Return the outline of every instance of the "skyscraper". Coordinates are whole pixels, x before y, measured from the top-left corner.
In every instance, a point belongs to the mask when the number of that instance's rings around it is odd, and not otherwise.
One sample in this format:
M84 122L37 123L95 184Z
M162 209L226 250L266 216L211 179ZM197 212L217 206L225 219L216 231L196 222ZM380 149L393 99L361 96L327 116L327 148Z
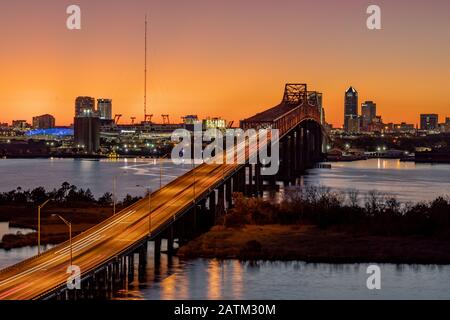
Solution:
M373 122L373 120L376 116L376 104L372 101L365 101L362 105L361 111L362 117L362 126L363 130L367 130L368 126Z
M95 99L91 97L77 97L75 103L75 117L82 116L88 113L94 113L95 111Z
M110 99L97 99L97 111L101 120L112 120L112 100Z
M434 130L438 128L439 121L438 120L438 115L436 114L421 114L420 117L420 129L423 130Z
M344 129L345 131L349 131L349 119L357 120L358 118L358 93L353 87L349 87L345 93L344 117Z
M99 150L100 146L100 120L97 112L91 110L90 108L80 110L80 114L74 118L74 147L81 149L86 152L90 154L95 153Z

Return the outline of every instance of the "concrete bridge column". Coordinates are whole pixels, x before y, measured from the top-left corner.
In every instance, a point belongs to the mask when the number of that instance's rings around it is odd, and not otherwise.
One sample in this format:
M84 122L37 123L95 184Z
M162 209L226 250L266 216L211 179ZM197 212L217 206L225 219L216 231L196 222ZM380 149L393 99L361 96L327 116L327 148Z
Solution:
M168 228L166 237L167 239L167 254L170 256L172 256L174 252L174 231L173 224Z
M311 143L310 132L308 122L304 124L303 147L303 168L305 169L309 168L310 164Z
M249 164L245 167L248 168L248 183L246 187L246 196L252 197L253 195L253 165Z
M290 136L289 159L290 157L289 174L289 179L291 184L295 184L296 174L296 169L295 171L296 163L296 152L297 154L296 142L295 131L293 131Z
M316 142L317 158L316 160L317 162L322 160L322 153L323 135L321 129L319 125L317 125L316 134Z
M227 209L231 208L232 204L232 182L229 178L225 183L226 193L225 192L226 205L226 209Z
M281 179L285 185L289 185L290 167L290 156L289 152L290 144L290 140L289 136L286 136L282 139L281 144L281 169Z
M263 179L261 173L262 165L258 162L255 166L255 182L256 190L255 192L257 197L262 197L263 195Z
M128 283L131 284L134 280L134 253L130 253L132 254L129 254L127 258L128 258Z
M219 186L218 191L218 199L217 206L218 206L216 214L223 214L225 209L225 200L224 196L225 196L224 184L223 184Z
M161 257L161 237L159 236L154 239L154 255L155 265L158 265L160 261Z
M245 166L239 170L237 174L238 180L238 192L245 194L243 193L245 193L246 171Z
M214 189L209 195L208 202L208 220L210 225L214 225L216 220L216 193Z
M140 282L141 282L145 281L146 273L147 261L148 243L146 240L141 246L138 251L139 256L138 273L138 278Z

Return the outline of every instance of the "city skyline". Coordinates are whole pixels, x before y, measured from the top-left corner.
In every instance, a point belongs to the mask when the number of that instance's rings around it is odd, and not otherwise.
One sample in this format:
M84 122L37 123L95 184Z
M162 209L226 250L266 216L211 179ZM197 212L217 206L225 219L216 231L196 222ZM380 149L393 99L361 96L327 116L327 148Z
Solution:
M351 85L360 93L360 101L374 100L385 122L419 123L419 114L432 111L445 119L450 101L450 94L440 89L440 85L450 80L450 65L446 58L450 52L445 31L450 24L444 14L450 7L449 2L437 1L431 10L424 1L379 2L383 13L383 30L370 31L365 26L367 4L363 1L304 3L296 1L258 1L260 9L255 13L251 0L247 3L236 1L210 3L203 1L188 4L180 2L136 1L131 6L117 1L110 1L107 6L82 0L78 3L82 10L82 31L69 31L65 27L67 1L43 1L37 4L24 0L0 5L0 10L10 13L2 19L0 35L7 50L1 53L2 71L0 105L3 110L0 123L25 118L30 122L33 115L50 113L56 117L59 126L73 123L73 100L80 95L111 98L114 102L114 112L124 114L124 122L133 117L143 121L143 47L144 11L149 13L149 111L158 121L162 113L170 113L172 119L180 121L182 116L196 112L200 117L215 116L237 122L279 101L280 84L300 79L323 89L327 121L338 127L342 127L343 93ZM318 50L303 50L303 42L294 41L300 34ZM310 24L319 19L324 22L311 29ZM405 4L410 8L407 15L403 13ZM339 45L348 40L349 46ZM29 10L22 10L24 3Z

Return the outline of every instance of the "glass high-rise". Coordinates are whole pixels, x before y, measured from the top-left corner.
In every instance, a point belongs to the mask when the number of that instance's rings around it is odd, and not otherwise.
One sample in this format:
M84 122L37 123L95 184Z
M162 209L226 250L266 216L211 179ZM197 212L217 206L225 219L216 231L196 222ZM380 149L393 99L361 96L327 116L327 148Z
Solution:
M350 127L350 123L349 122L358 118L358 93L353 87L349 87L345 93L344 115L344 129L345 131L349 131Z

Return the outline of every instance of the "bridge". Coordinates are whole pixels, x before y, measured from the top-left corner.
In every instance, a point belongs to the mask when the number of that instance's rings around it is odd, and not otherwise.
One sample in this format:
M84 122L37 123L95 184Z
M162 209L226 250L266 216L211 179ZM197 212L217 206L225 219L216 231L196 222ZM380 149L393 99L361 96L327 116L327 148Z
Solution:
M92 228L61 244L43 253L0 271L0 300L47 299L77 299L108 298L116 291L144 275L147 262L147 252L149 243L154 244L154 258L157 263L160 258L162 238L167 240L167 255L174 254L174 242L182 243L209 229L215 222L218 215L222 214L233 205L233 193L242 193L248 196L261 196L265 188L272 186L278 181L282 181L286 184L294 183L297 176L320 160L324 135L322 127L322 93L307 90L306 84L287 84L281 104L240 122L242 129L278 129L280 133L280 170L276 176L261 176L261 164L250 164L248 160L243 164L201 164L157 191ZM71 290L67 287L68 268L72 265L80 268L81 289ZM257 150L248 150L246 161Z

